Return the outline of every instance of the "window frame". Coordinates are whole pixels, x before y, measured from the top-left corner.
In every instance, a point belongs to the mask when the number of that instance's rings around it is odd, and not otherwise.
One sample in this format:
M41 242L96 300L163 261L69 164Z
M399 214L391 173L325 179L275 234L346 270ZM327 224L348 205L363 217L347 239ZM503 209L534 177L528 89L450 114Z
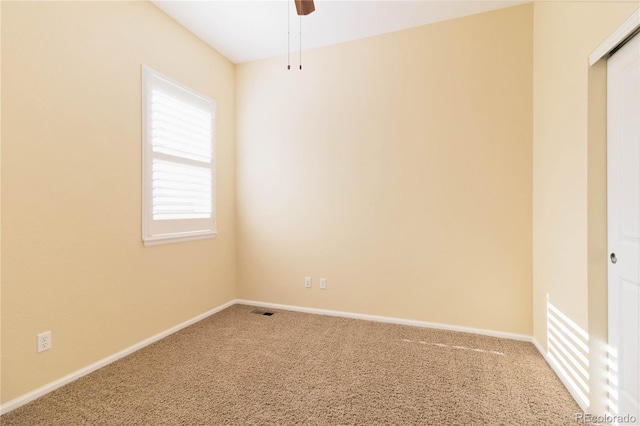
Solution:
M217 116L216 101L164 75L145 65L142 65L142 240L145 247L205 239L214 237L217 233L216 172L216 120ZM175 88L179 93L178 98L183 99L190 97L196 97L200 100L210 104L212 129L211 142L211 160L210 164L211 178L211 200L212 204L211 219L185 219L153 220L153 161L157 156L161 159L164 155L153 152L152 137L151 100L154 78Z

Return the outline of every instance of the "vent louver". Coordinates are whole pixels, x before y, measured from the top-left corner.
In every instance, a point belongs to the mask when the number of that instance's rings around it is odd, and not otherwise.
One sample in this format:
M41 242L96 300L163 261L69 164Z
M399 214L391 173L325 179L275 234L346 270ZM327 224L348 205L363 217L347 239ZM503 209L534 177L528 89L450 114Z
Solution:
M250 312L253 314L255 314L267 316L271 316L275 314L275 312L271 312L258 309L255 309Z

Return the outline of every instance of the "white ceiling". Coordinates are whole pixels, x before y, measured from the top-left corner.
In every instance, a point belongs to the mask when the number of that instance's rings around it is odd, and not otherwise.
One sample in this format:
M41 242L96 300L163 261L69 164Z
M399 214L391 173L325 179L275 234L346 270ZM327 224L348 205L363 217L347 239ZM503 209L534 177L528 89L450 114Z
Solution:
M302 50L313 48L400 30L436 22L524 3L528 1L442 0L438 1L426 0L413 1L405 0L315 0L316 11L299 19L296 14L293 0L218 0L208 1L172 0L152 0L154 4L210 45L234 63L240 63L274 56L287 54L287 24L290 17L290 52L298 52L300 44L299 29L302 21Z

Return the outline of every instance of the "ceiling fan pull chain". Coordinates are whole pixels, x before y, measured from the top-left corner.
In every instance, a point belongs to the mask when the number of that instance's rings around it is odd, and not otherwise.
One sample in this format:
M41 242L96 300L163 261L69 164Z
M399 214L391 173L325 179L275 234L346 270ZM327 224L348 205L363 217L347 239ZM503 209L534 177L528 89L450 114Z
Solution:
M300 35L299 33L300 41L300 45L299 60L300 62L299 69L302 70L302 18L300 15Z
M288 16L287 23L288 27L287 28L288 36L288 40L287 61L287 69L289 70L291 69L290 60L290 2L287 2L287 7L288 5L287 12L287 18Z

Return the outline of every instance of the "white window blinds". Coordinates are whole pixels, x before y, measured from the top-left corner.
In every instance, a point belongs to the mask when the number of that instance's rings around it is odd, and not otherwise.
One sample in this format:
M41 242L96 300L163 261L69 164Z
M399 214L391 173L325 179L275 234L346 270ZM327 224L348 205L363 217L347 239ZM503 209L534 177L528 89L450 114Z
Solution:
M144 131L143 226L143 239L146 245L207 237L215 234L214 171L214 133L215 105L214 101L163 76L147 67L143 67L143 105Z

